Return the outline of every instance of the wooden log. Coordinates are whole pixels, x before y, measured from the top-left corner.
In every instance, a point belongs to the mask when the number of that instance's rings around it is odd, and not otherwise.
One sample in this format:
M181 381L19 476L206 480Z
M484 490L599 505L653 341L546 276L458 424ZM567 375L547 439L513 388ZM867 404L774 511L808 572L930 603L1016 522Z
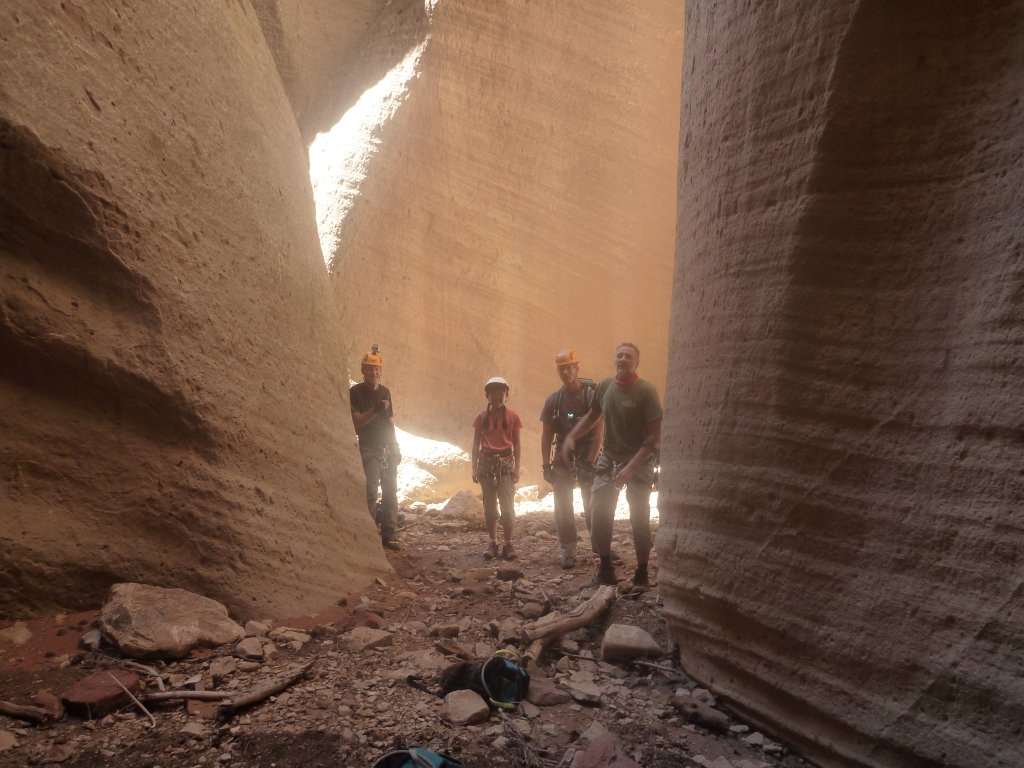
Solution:
M53 719L51 714L46 710L35 706L21 705L6 701L0 701L0 714L19 719L26 720L40 724L44 724L49 722Z
M286 689L304 677L313 665L315 661L311 661L286 676L249 691L241 693L224 701L218 706L217 717L222 720L230 718L239 711L262 701L277 693Z
M571 611L564 614L557 612L551 613L524 627L522 631L524 639L529 642L548 637L556 637L584 626L608 610L616 598L616 587L604 584L585 602L577 606Z
M169 691L156 692L143 695L140 699L145 703L157 703L174 700L222 701L238 694L236 692L214 691L174 690Z

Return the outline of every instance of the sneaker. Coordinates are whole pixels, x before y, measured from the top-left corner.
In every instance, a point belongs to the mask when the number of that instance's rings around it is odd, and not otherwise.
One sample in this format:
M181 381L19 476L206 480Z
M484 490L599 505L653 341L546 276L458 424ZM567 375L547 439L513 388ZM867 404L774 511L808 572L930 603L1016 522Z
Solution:
M498 556L498 546L496 541L491 541L487 548L483 554L483 558L486 560L492 560Z
M389 538L382 541L383 547L386 549L394 551L400 551L402 548L401 543L397 539L393 538Z
M646 564L637 567L634 573L632 581L634 586L643 587L649 587L648 569Z
M502 553L502 558L507 561L512 561L517 559L518 557L513 545L511 543L503 546Z
M560 568L567 570L572 569L575 565L575 556L567 551L562 550L560 561Z
M614 566L610 565L599 564L591 583L592 586L604 585L617 586L618 580Z

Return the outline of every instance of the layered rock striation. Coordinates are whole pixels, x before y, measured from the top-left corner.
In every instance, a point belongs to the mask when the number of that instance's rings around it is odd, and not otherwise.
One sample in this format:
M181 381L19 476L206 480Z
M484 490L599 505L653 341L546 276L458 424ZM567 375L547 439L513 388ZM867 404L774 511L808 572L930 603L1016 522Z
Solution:
M317 240L312 194L301 135L255 12L247 3L14 3L0 17L0 318L0 469L3 479L0 525L0 615L96 604L113 581L130 580L189 589L225 602L236 616L287 615L324 606L388 568L366 512L347 408L342 336Z
M729 1L688 4L681 133L679 226L658 548L667 618L687 669L763 726L793 741L824 766L1016 766L1024 764L1024 684L1017 670L1024 647L1021 562L1024 530L1024 408L1022 219L1024 172L1020 83L1024 73L1024 4L966 5L788 2L767 6Z
M641 374L663 387L675 222L674 214L683 5L681 0L649 2L487 2L392 3L389 18L375 18L367 24L391 46L370 56L346 80L355 91L339 91L336 123L316 138L310 151L320 230L354 370L360 350L378 341L386 353L385 379L396 394L396 420L413 432L469 445L473 415L485 406L482 388L489 376L500 375L512 382L511 404L528 424L527 467L537 482L536 425L544 397L559 386L553 360L558 349L573 345L584 357L582 375L600 378L611 374L614 346L627 338L641 345Z

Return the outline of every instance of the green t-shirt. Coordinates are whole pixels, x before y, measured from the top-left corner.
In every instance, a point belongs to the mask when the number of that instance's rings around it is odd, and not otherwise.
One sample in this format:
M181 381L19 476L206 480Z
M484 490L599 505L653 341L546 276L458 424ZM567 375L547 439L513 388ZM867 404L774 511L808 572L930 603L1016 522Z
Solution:
M615 463L629 462L647 438L647 424L662 418L663 412L656 389L647 381L640 379L626 389L619 387L613 378L606 378L598 387L591 409L605 417L604 438L604 450Z

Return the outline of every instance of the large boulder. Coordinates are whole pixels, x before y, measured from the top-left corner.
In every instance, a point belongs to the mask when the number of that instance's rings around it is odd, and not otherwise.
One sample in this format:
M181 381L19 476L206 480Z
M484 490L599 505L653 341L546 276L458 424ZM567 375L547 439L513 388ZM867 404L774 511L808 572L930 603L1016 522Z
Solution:
M1021 566L1024 523L1024 397L1024 273L1022 269L1024 3L865 3L852 0L785 0L769 4L726 0L687 3L677 256L660 492L659 577L668 623L686 669L740 711L824 766L991 768L1024 765L1024 677L1018 673L1024 653Z
M101 611L101 630L105 638L124 655L136 658L182 658L197 646L214 647L239 640L245 636L243 627L231 620L224 605L205 597L180 589L169 589L140 584L122 583L111 586L108 598Z

